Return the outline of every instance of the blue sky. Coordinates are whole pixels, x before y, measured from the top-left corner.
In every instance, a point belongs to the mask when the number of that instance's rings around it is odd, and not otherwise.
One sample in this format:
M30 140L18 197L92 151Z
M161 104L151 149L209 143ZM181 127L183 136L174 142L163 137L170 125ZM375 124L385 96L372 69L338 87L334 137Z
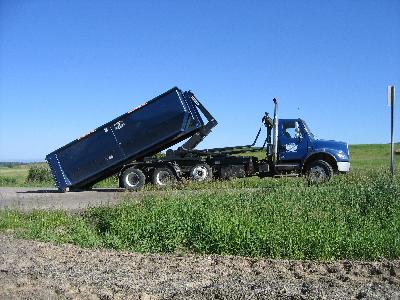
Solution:
M372 1L100 1L30 1L0 0L0 161L13 160L43 160L46 154L174 86L193 91L220 123L199 148L247 144L254 138L264 111L272 112L272 98L277 97L280 102L280 118L304 118L318 137L347 141L351 143L385 143L389 141L389 109L386 104L387 84L395 84L400 90L400 0ZM400 134L400 125L397 120L397 141ZM398 108L396 112L398 121L400 113Z

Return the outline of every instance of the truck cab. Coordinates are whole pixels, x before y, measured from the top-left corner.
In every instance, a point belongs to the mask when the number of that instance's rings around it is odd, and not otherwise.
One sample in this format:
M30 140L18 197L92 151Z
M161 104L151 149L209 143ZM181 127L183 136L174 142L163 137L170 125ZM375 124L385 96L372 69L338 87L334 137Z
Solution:
M348 144L344 142L340 142L331 140L324 140L316 139L304 120L300 119L279 119L277 122L277 152L275 166L275 172L283 174L293 172L307 173L316 180L327 180L335 173L350 171L350 158Z

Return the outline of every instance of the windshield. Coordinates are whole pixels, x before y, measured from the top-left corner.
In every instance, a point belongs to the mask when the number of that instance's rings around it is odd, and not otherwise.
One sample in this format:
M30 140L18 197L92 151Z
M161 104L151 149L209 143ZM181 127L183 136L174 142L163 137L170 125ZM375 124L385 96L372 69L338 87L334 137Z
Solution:
M311 139L315 139L313 134L304 120L301 120L306 131Z

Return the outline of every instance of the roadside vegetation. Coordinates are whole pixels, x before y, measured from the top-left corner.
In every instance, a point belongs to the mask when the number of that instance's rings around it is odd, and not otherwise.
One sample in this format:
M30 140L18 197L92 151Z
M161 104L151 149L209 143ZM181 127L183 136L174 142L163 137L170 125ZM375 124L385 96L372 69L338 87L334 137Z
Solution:
M54 181L47 163L43 163L28 163L24 164L16 163L0 163L0 187L54 187Z
M61 212L37 211L30 213L11 211L0 211L0 231L6 231L21 237L61 243L71 243L86 247L103 247L130 251L151 252L208 253L295 259L391 259L400 257L400 178L390 178L388 171L389 145L359 145L351 147L352 170L351 174L336 176L327 184L309 186L305 178L251 178L212 182L204 184L185 183L160 193L151 193L140 200L132 193L126 193L126 202L114 207L92 208L80 214ZM113 184L113 179L109 179L109 184ZM179 189L190 190L183 193ZM397 161L397 173L400 166Z

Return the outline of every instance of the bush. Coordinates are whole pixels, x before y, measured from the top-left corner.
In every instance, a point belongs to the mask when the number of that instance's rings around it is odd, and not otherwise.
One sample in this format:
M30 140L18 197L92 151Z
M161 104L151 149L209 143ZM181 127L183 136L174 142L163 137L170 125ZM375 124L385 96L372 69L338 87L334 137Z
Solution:
M16 178L5 176L0 176L0 186L2 186L15 185L17 182Z
M53 180L52 174L48 168L39 166L34 166L30 167L26 181L29 183L37 183L52 182Z

